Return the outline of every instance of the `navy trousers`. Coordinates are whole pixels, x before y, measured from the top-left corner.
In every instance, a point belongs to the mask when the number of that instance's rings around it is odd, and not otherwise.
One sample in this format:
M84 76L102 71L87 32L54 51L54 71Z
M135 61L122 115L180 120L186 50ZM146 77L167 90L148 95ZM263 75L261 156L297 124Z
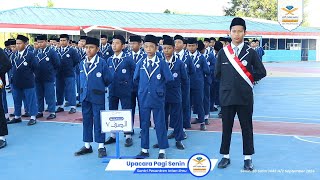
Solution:
M182 94L182 112L183 124L183 128L191 128L191 117L190 96L190 82L186 85L181 84L183 85L181 86ZM187 80L189 81L191 80Z
M210 84L205 82L204 85L204 94L203 103L204 111L205 115L209 115L210 111Z
M36 85L36 90L38 106L38 112L42 113L44 110L44 98L46 102L47 105L48 103L48 110L50 113L54 113L55 111L56 104L55 99L56 101L55 95L55 91L54 82L37 82Z
M3 108L2 101L2 97L0 100L0 136L3 136L8 135L8 131L7 124L4 114L5 114ZM3 88L1 89L0 90L0 91L5 91L5 89ZM0 92L2 94L4 93Z
M1 98L3 107L4 113L4 114L8 113L8 107L7 102L6 91L3 87L2 91L1 95L2 93L2 100Z
M56 83L57 102L57 105L62 105L65 99L69 102L70 106L76 106L76 99L75 78L73 77L65 77L63 78L57 78Z
M101 130L101 125L100 112L101 110L105 110L105 105L103 104L95 104L87 101L83 101L82 104L83 127L83 141L86 142L93 142L93 127L94 129L94 138L95 142L100 143L104 143L105 141L105 133L102 133Z
M203 92L203 86L198 89L190 89L190 98L192 102L193 108L195 113L198 114L198 120L200 123L204 122L204 115L203 98L204 97Z
M183 129L182 112L181 103L165 103L165 115L166 127L168 131L168 127L169 117L170 115L170 127L172 127L174 129L173 134L174 132L176 141L180 141L184 139L183 134Z
M36 92L35 88L21 89L13 86L12 91L13 98L14 102L14 115L17 116L21 116L21 114L22 100L24 99L25 106L31 116L36 116L38 110L37 103Z
M219 88L220 82L215 80L214 80L211 85L210 90L210 109L213 109L214 105L220 105L219 96Z

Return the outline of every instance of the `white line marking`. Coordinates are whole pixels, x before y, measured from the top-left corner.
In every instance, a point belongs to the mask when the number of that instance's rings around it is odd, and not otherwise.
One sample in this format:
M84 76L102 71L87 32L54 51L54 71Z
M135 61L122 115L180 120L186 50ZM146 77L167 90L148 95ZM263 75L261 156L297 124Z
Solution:
M320 144L320 142L308 140L301 138L298 136L294 136L294 138L295 138L302 141L315 144ZM315 137L318 138L320 137Z

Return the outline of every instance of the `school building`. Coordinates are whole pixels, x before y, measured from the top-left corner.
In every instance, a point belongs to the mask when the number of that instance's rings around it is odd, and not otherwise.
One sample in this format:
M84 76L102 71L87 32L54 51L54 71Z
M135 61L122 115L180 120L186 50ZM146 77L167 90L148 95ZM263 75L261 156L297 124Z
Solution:
M161 36L165 34L172 36L179 34L185 37L224 37L228 35L230 23L233 17L229 16L216 16L188 15L157 13L133 12L114 11L102 10L75 9L38 7L24 7L0 12L0 30L1 34L0 39L1 47L3 47L3 41L11 37L13 32L20 33L29 33L33 36L39 34L58 35L64 33L71 35L73 40L78 40L80 35L85 35L98 37L102 34L106 34L110 36L114 34L122 34L128 39L130 35L134 34L144 36L147 34L153 34L157 36ZM264 47L265 52L264 61L320 61L320 29L307 27L300 27L290 32L281 27L278 22L252 18L245 18L247 25L247 38L251 39L255 38L260 40L260 45Z

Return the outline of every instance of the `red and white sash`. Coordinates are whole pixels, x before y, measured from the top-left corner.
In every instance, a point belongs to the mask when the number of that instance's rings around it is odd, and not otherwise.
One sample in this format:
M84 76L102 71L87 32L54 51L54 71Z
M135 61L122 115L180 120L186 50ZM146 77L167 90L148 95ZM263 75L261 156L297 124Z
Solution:
M237 56L235 56L233 49L232 50L231 45L229 45L223 48L223 49L228 59L232 65L244 80L253 88L253 85L254 79L252 75L247 69L241 62Z

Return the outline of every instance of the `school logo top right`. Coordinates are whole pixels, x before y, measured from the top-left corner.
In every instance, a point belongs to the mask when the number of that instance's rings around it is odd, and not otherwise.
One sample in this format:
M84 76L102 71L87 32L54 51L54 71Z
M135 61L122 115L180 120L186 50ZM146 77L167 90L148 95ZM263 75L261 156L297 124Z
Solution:
M285 29L291 31L295 29L300 26L303 20L303 0L278 0L278 21L281 26Z

